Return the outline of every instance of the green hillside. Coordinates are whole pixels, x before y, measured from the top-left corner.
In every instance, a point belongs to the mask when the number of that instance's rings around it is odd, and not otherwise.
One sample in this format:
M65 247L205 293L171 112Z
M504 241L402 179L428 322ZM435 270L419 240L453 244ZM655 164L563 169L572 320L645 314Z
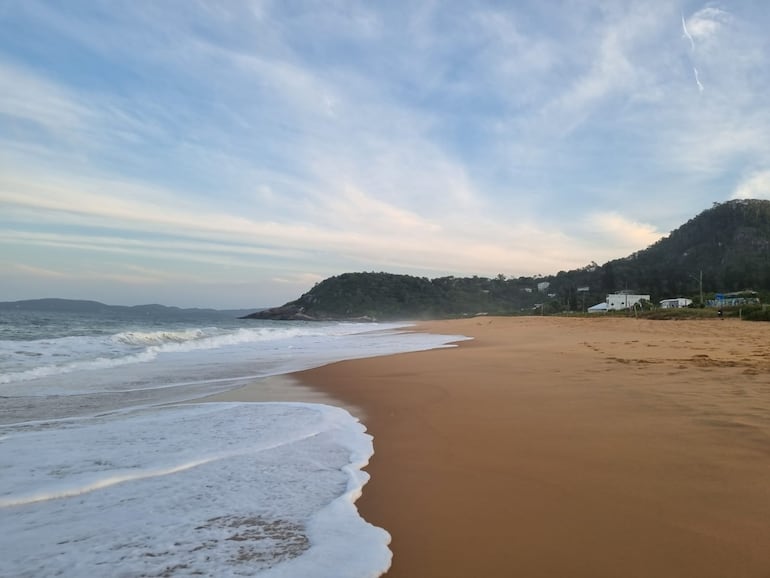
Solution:
M690 297L699 305L701 290L706 298L718 292L731 292L751 289L761 294L770 294L770 200L736 200L714 205L651 246L624 258L543 277L506 278L503 274L493 278L474 277L468 278L446 277L432 279L379 272L347 273L326 279L296 300L283 306L250 315L254 318L291 319L350 319L354 318L407 319L453 317L484 313L505 315L537 312L583 311L585 307L604 300L606 294L624 290L651 295L652 302L671 297Z

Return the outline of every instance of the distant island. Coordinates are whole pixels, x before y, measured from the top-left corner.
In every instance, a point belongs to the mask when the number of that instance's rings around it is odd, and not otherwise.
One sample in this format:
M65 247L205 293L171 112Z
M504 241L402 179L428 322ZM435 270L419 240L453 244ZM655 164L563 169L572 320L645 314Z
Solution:
M166 317L181 316L192 314L197 315L236 318L241 318L248 314L253 312L253 309L222 310L201 308L183 308L153 304L131 306L109 305L100 302L89 300L79 300L56 298L25 300L0 302L0 310L12 310L21 311L26 310L77 313L85 314L89 313L100 314L129 312L133 314L143 314L147 316L162 315Z
M464 278L451 276L432 279L381 272L346 273L328 278L297 299L281 306L251 313L244 318L286 320L378 320L446 318L488 314L493 315L548 314L585 311L588 306L604 301L607 294L627 290L650 295L653 303L666 298L691 297L694 307L701 307L717 293L752 290L766 303L770 294L770 200L735 200L715 204L649 247L626 257L599 265L593 262L584 267L547 276L508 278L502 273L493 278L477 277Z

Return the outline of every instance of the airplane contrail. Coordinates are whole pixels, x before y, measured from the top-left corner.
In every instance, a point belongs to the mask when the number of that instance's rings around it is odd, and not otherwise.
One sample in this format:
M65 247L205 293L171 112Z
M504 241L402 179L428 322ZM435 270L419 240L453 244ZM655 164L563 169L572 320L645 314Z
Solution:
M693 67L694 74L697 86L698 86L700 92L703 92L704 88L702 84L699 79L699 76L697 68Z
M690 41L691 46L691 50L694 50L695 48L694 40L690 34L687 28L683 13L682 12L681 18L683 33L686 38Z

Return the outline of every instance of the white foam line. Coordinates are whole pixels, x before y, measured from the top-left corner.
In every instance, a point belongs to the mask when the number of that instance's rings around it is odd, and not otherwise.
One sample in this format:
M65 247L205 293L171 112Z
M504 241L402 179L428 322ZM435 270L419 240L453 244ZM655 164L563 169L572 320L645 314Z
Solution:
M218 457L198 460L170 468L119 475L97 481L91 484L59 492L32 495L24 497L0 500L0 507L9 507L25 505L56 499L73 497L126 482L168 475L188 470L222 458Z
M322 432L317 431L292 439L245 451L236 451L197 460L169 468L152 470L145 470L133 473L128 473L121 475L117 475L82 486L62 491L11 498L0 499L0 508L20 506L52 500L73 497L127 482L165 476L181 472L216 461L242 455L270 450L311 438Z

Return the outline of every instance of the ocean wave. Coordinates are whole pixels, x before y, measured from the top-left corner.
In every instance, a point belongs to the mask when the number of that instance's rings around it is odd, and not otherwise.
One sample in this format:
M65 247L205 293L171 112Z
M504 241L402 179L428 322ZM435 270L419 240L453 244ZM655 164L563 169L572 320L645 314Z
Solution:
M352 328L319 325L304 327L290 326L225 329L216 327L175 329L152 331L124 331L105 337L98 338L93 336L57 338L25 343L25 349L19 349L18 344L8 352L8 358L0 369L0 384L12 384L82 371L105 370L136 364L145 364L165 355L180 355L206 351L212 351L259 343L261 347L290 349L296 346L297 339L338 335L352 332Z
M197 340L206 337L206 333L201 329L187 329L179 331L157 331L147 332L131 331L118 333L112 336L112 341L125 345L138 346L146 346L161 345L167 343L182 343Z
M120 331L109 335L72 336L23 342L0 341L0 386L0 394L9 394L9 385L13 395L41 395L58 393L61 385L63 391L93 391L98 384L84 385L80 378L69 383L42 384L36 389L18 389L12 385L79 372L107 370L133 365L144 365L167 359L180 367L186 364L200 365L204 358L199 355L207 351L218 364L236 359L281 359L290 352L294 355L302 355L301 351L314 352L323 358L328 357L328 350L336 347L336 341L350 335L378 329L393 328L386 325L325 323L301 324L294 323L242 327L201 326L195 327L169 327L164 329L142 330L125 327Z
M214 328L205 329L195 328L191 329L143 332L135 331L124 331L103 339L70 337L26 343L28 349L9 352L15 359L6 360L4 371L0 372L0 384L23 382L81 371L112 369L128 365L152 362L165 353L181 354L204 350L212 350L251 342L271 340L279 336L259 330L238 329L234 331ZM33 358L38 360L32 367L28 366ZM280 332L284 336L288 332Z
M10 384L16 382L21 382L84 370L108 369L128 364L151 361L158 355L151 351L145 351L135 355L119 357L99 357L94 359L73 361L65 363L44 365L25 370L9 373L0 374L0 384Z

